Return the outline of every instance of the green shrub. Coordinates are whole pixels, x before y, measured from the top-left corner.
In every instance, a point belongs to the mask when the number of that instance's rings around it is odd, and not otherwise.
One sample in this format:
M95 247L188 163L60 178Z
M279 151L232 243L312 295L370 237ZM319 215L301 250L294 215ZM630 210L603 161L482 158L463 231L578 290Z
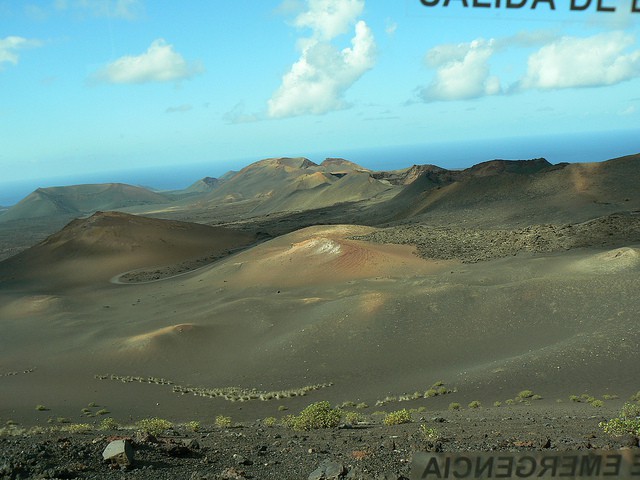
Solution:
M278 411L284 411L288 410L288 407L284 406L286 405L281 405L278 407Z
M353 425L364 421L364 417L361 413L355 412L350 411L345 413L345 419L346 423Z
M364 409L369 408L369 405L363 402L359 403L356 406L357 409Z
M440 434L438 430L432 427L427 427L427 425L423 424L421 425L420 426L420 433L422 437L425 441L435 441L440 438Z
M105 415L111 413L108 410L103 408L103 409L98 410L96 413L96 415Z
M577 402L577 403L581 402L581 398L578 396L576 395L572 395L568 398L573 402Z
M88 407L98 407L99 405L94 402L90 402L88 405Z
M497 401L495 401L493 405L495 407L501 407L502 403L503 402Z
M200 431L200 422L196 421L191 421L187 423L186 422L186 427L191 431L196 433Z
M460 410L461 408L461 407L460 403L454 402L453 402L449 404L448 409L454 411Z
M628 434L636 436L640 436L640 405L629 403L625 403L618 417L612 419L606 422L600 422L599 427L603 429L604 432L610 435L617 436Z
M599 408L604 406L604 402L601 400L595 400L591 402L591 405L594 407Z
M515 401L512 399L507 399L506 401L505 399L505 404L510 406L515 404Z
M423 396L425 397L423 398L429 398L437 396L438 394L437 390L433 388L426 390L425 392Z
M81 424L72 424L66 425L63 427L61 427L61 430L67 432L77 434L81 434L90 432L92 430L92 426L89 424L83 423Z
M168 429L173 427L173 425L170 421L154 417L152 418L142 419L136 423L136 428L140 431L147 433L154 436L158 436L164 432Z
M288 414L281 418L281 424L285 427L290 428L294 428L295 416L296 415Z
M411 423L411 413L406 409L402 409L400 410L394 411L387 414L383 420L384 425L396 425L406 423Z
M420 406L420 408L419 406L417 410L418 412L419 413L423 413L427 411L427 408L424 406Z
M474 409L479 408L481 407L481 403L480 401L474 400L468 404L468 407Z
M524 391L520 391L517 396L520 398L524 399L533 397L534 395L533 391L531 390L522 390Z
M262 422L264 426L271 427L275 426L277 422L277 419L274 417L266 417Z
M325 401L321 401L310 405L300 412L300 414L294 417L292 426L296 430L304 431L323 428L332 428L338 426L341 419L342 413L339 409L335 409L330 406L329 402Z
M542 396L538 394L534 394L531 398L533 400L540 400L544 398Z
M232 425L232 421L231 417L222 415L218 415L215 419L214 423L216 427L223 428L227 428L231 426Z
M34 408L38 411L48 411L49 409L44 405L39 404Z
M116 430L120 427L119 423L109 416L108 418L104 418L100 423L98 427L98 430Z

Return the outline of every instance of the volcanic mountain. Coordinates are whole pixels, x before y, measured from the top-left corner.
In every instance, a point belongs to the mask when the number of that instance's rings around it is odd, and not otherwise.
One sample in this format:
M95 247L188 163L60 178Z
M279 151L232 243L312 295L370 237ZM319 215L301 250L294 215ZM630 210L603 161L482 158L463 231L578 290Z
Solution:
M0 383L0 417L33 422L35 404L46 404L52 415L81 421L81 409L91 401L107 406L117 420L155 416L181 421L210 418L213 411L244 420L282 415L280 406L296 411L315 401L359 403L390 410L405 408L446 408L449 403L510 401L525 388L539 394L550 410L573 395L618 396L623 399L636 392L640 344L637 316L640 306L640 225L638 189L639 155L593 164L551 165L543 160L519 162L493 161L457 172L429 166L382 175L353 168L343 175L304 159L272 159L247 167L204 195L198 215L214 224L223 208L246 207L241 218L216 227L108 212L75 221L40 244L0 263L0 365L7 374ZM256 235L267 227L285 224L276 238ZM325 194L330 203L350 196L354 201L313 208ZM425 395L430 385L445 384L438 395ZM190 213L184 198L174 215Z
M133 205L143 205L165 203L169 201L167 196L139 187L117 183L109 183L107 184L93 184L59 187L39 188L12 207L0 215L0 222L21 219L55 216L79 216L92 213L99 210L109 210L121 208Z

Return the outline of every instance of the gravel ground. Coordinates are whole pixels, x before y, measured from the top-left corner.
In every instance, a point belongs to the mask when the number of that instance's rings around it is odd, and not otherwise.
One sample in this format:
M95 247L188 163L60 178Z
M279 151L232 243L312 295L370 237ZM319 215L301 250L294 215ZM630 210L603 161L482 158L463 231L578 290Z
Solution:
M415 245L419 257L445 260L458 259L465 263L474 263L518 254L522 252L537 253L548 253L584 247L594 247L613 248L640 242L640 212L609 215L579 224L551 225L534 225L516 230L488 229L474 229L455 227L432 227L423 224L415 225L405 225L383 229L367 235L352 237L355 239L383 243L408 244Z
M48 433L25 435L6 435L0 438L0 479L43 479L66 478L91 479L187 479L191 480L254 479L302 480L307 479L409 479L411 456L418 451L441 452L505 452L610 450L628 447L638 450L638 438L628 436L614 438L604 434L598 426L599 422L616 415L618 409L608 405L597 409L587 404L531 405L414 413L413 422L394 426L383 426L379 420L374 424L342 425L338 428L298 432L282 426L267 427L258 422L225 428L208 427L196 433L183 428L170 429L158 438L137 434L132 430L92 431L84 434ZM112 439L131 438L135 457L133 466L127 469L115 468L102 460L102 452Z

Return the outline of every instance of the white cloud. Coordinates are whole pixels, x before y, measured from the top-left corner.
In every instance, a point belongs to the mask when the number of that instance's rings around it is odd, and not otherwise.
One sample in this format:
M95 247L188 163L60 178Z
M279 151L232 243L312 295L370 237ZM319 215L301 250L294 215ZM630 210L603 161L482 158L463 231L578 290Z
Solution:
M5 63L17 64L19 60L18 50L41 46L41 42L37 40L29 39L17 36L9 36L4 38L5 39L0 38L0 69L2 68L2 64Z
M312 29L312 37L299 40L298 45L301 51L300 58L283 77L281 85L268 102L268 113L270 117L278 118L308 114L323 114L333 110L345 108L347 104L343 98L344 94L363 74L375 66L376 46L373 33L364 21L358 21L355 25L355 33L351 41L351 46L340 50L331 43L334 38L348 31L349 26L356 22L364 7L364 0L308 0L308 9L297 17L294 23L299 27L307 27Z
M430 84L421 91L421 96L424 101L451 100L460 100L476 98L487 95L495 95L501 93L500 78L490 75L489 61L496 49L495 40L478 39L468 43L453 45L443 45L435 47L428 52L425 59L429 66L437 69L435 77Z
M168 44L162 39L156 39L144 54L136 56L124 56L109 64L103 69L93 74L91 78L91 82L102 83L125 84L138 84L154 82L175 82L190 78L205 71L200 63L189 63L178 53L174 49L172 45Z
M544 47L529 57L527 73L515 87L517 89L555 89L579 87L593 87L617 84L640 76L640 49L625 53L627 49L635 44L635 36L621 32L611 32L584 38L564 37Z
M342 34L347 33L350 27L362 13L364 9L364 0L308 0L308 9L295 18L294 25L301 28L308 27L314 32L314 36L322 40L330 40Z
M55 5L58 10L74 9L88 12L95 16L127 19L132 20L138 16L143 7L141 0L56 0Z

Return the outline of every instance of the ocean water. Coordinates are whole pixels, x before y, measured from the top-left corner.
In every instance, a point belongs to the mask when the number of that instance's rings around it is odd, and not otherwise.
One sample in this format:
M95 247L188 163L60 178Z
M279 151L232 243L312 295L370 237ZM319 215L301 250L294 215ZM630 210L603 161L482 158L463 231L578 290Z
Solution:
M553 164L564 162L596 162L627 155L640 153L640 129L619 131L493 139L392 146L377 148L343 149L308 152L282 152L281 156L304 156L318 164L328 157L341 157L373 170L390 170L409 167L415 164L433 164L450 169L462 169L484 161L499 159L519 160L544 157ZM181 189L206 176L218 177L230 170L238 170L264 157L255 157L196 164L141 168L105 173L81 173L71 176L51 178L34 178L16 182L0 182L0 205L9 206L16 203L39 187L71 185L77 184L118 182L164 190Z

